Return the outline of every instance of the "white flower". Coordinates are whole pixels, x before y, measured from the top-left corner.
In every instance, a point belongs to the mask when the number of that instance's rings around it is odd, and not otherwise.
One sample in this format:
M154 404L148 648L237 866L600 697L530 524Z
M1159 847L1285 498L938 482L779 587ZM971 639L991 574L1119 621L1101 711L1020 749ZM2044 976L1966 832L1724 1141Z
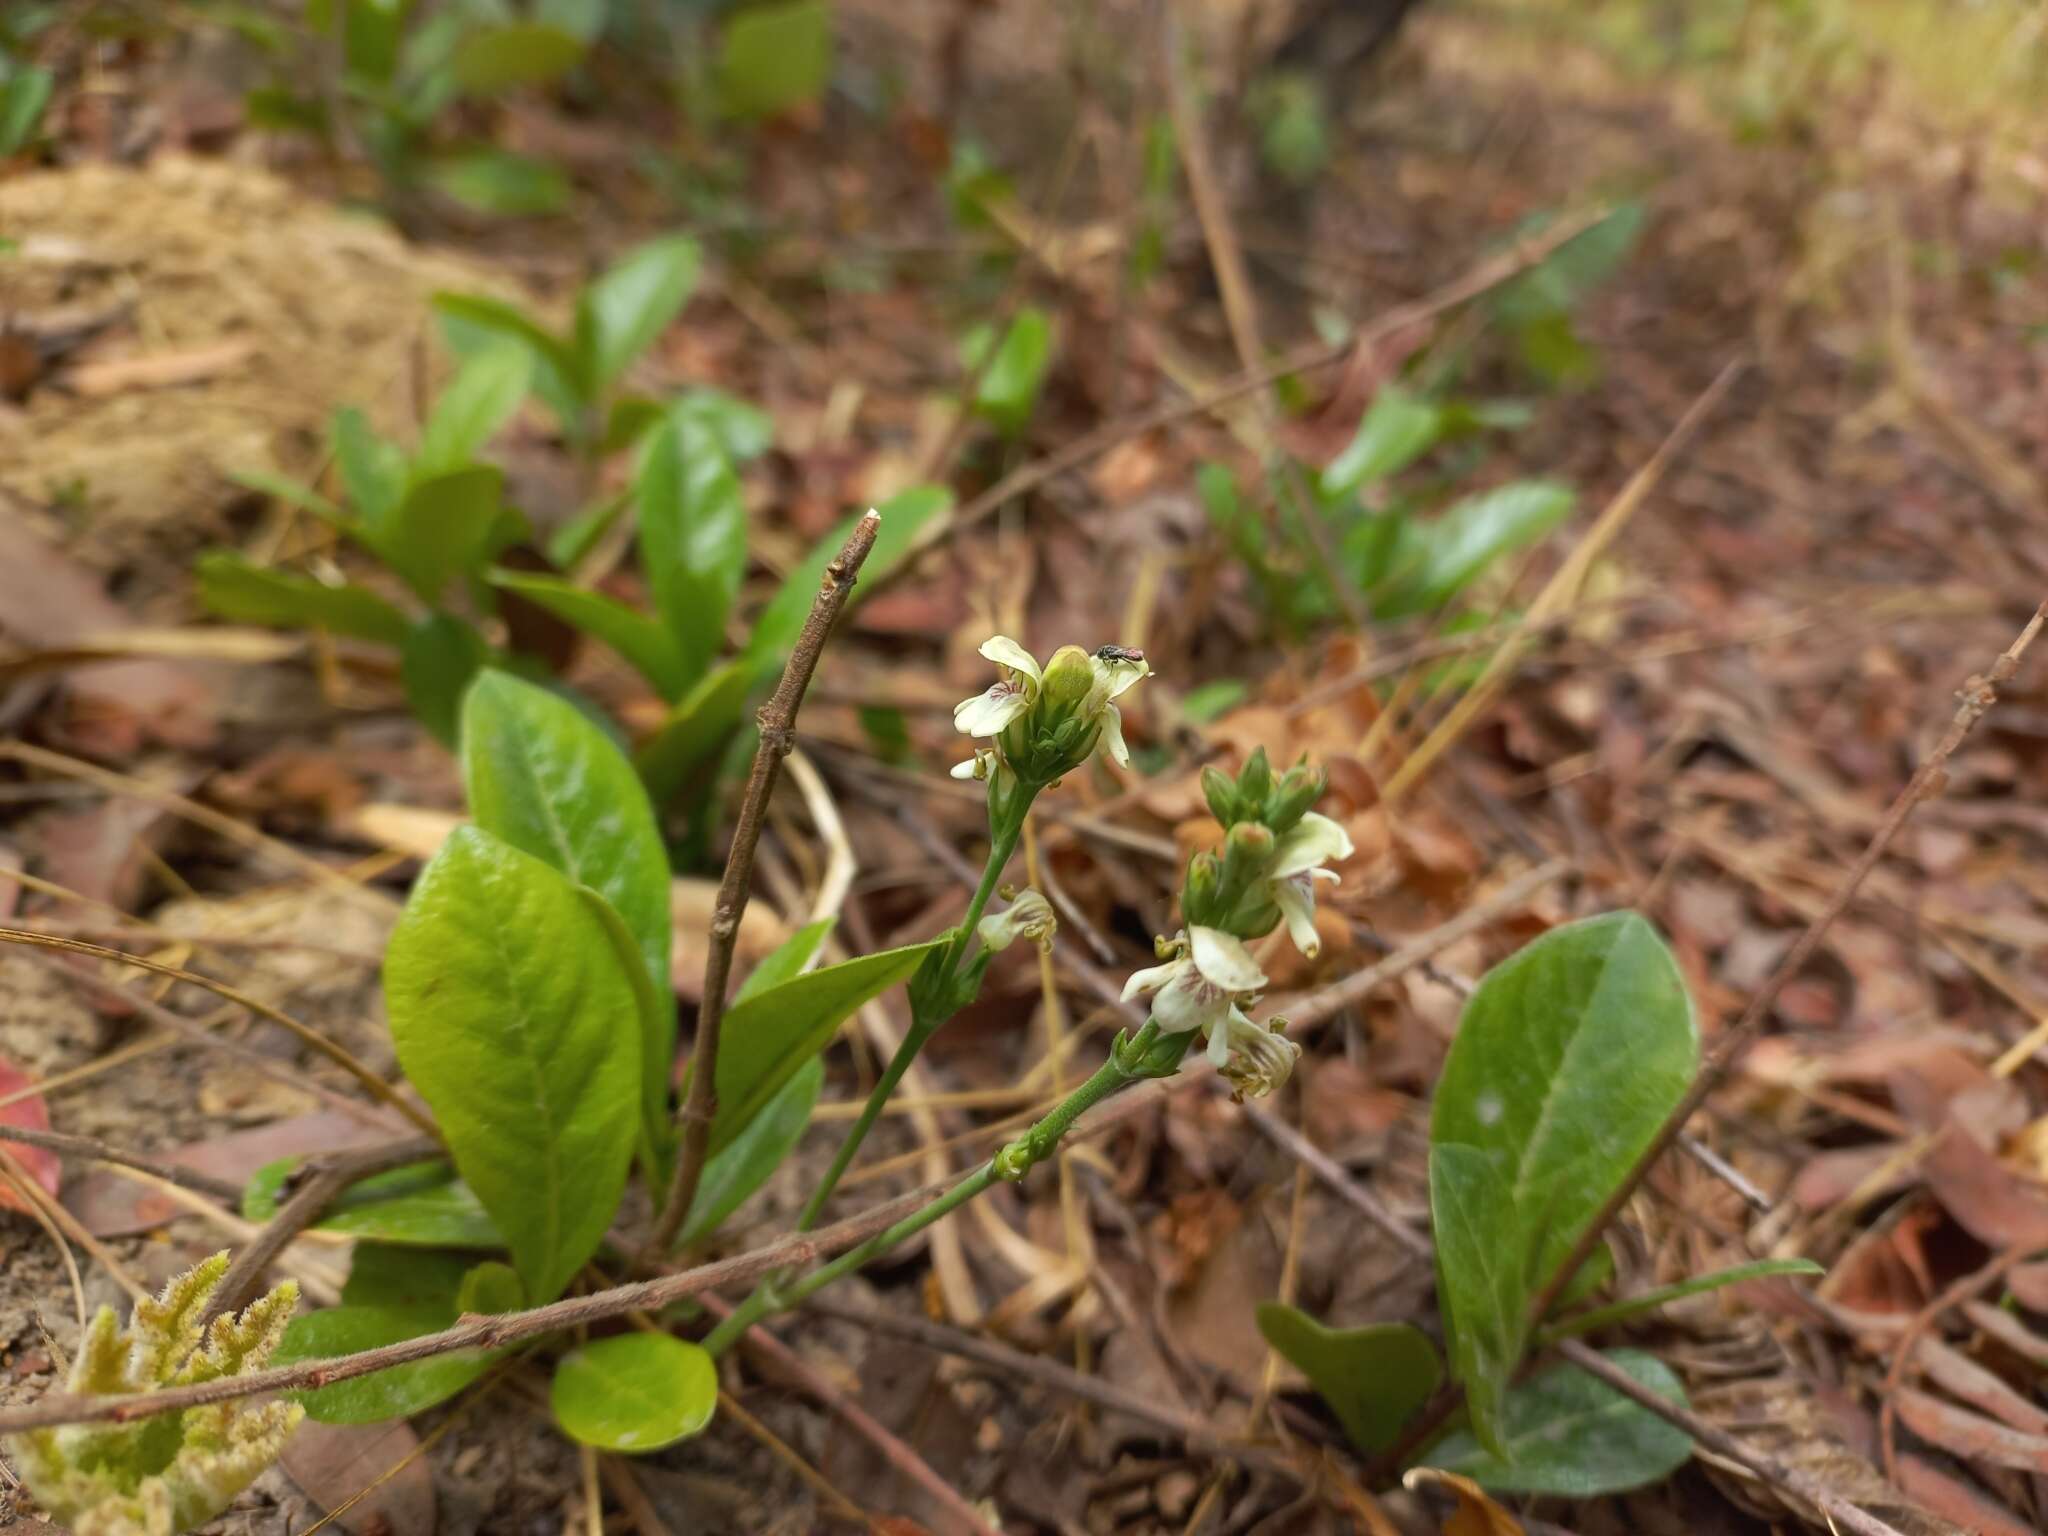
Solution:
M960 703L953 712L957 729L973 737L997 736L1012 722L1027 711L1037 696L1043 675L1038 663L1027 650L1009 637L997 635L980 645L980 655L997 663L1002 672L998 682L982 693Z
M1313 960L1320 950L1320 939L1314 924L1315 880L1339 881L1338 873L1320 866L1350 857L1355 849L1342 825L1316 812L1309 812L1279 840L1266 881L1267 894L1281 910L1294 943L1304 956Z
M971 758L955 765L949 772L953 779L985 781L991 776L999 760L998 754L992 749L985 748L977 750Z
M1101 744L1110 757L1121 767L1130 767L1130 757L1122 732L1120 711L1113 701L1132 686L1152 673L1142 653L1118 646L1103 646L1090 660L1096 678L1084 709L1099 716L1101 723Z
M984 916L977 926L976 932L982 944L991 951L1000 951L1020 937L1031 940L1043 951L1049 951L1057 928L1056 916L1048 900L1036 890L1027 888L1016 895L1004 912Z
M1122 1000L1153 993L1152 1014L1164 1032L1179 1032L1200 1029L1207 1033L1222 1024L1239 994L1254 993L1265 985L1267 978L1240 938L1217 929L1196 925L1177 941L1178 958L1133 973L1123 989Z
M1262 1097L1278 1090L1287 1081L1301 1053L1301 1047L1282 1033L1286 1021L1277 1018L1268 1025L1259 1025L1233 1005L1221 1025L1209 1033L1207 1054L1212 1064L1233 1087L1237 1099Z

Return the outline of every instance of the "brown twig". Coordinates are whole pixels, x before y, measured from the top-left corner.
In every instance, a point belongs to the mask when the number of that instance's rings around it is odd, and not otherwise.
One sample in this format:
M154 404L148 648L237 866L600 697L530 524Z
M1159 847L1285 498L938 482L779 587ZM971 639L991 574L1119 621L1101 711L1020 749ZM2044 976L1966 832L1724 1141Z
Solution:
M819 592L775 691L758 713L759 741L714 909L688 1092L680 1112L681 1146L667 1196L641 1256L645 1263L669 1251L695 1197L706 1159L716 1104L715 1082L725 997L740 923L749 898L755 854L781 764L795 744L794 719L824 646L879 532L880 513L871 508L858 522L840 551L824 570Z
M58 1394L26 1408L0 1411L0 1435L61 1424L98 1422L128 1423L157 1413L274 1392L313 1389L463 1349L496 1349L510 1343L638 1312L650 1312L718 1288L740 1285L783 1267L808 1264L856 1246L944 1193L957 1179L925 1186L812 1233L793 1234L727 1259L518 1312L464 1317L443 1331L360 1352L144 1394L79 1399Z
M281 1251L325 1213L329 1207L356 1181L440 1155L443 1149L437 1140L410 1139L381 1146L340 1152L317 1159L297 1171L301 1181L295 1191L247 1245L237 1255L213 1293L205 1321L239 1310L252 1298L265 1271ZM230 1201L239 1206L238 1193Z
M433 1122L353 1055L308 1026L262 1000L199 973L74 938L0 926L0 942L85 955L162 975L205 989L284 1028L312 1050L344 1070L376 1098L400 1112L422 1132L439 1139Z
M2041 605L1987 675L1970 677L1961 691L1961 701L1944 735L1891 805L1864 850L1827 903L1788 952L1734 1025L1721 1032L1689 1089L1629 1173L1608 1196L1534 1300L1528 1314L1532 1330L1550 1313L1569 1279L1577 1274L1650 1170L1731 1069L1737 1057L1759 1031L1781 991L1805 966L1918 803L1938 794L1946 781L1946 762L1997 699L1997 689L2013 676L2023 655L2048 620L2048 603Z
M1332 1192L1367 1218L1411 1257L1429 1263L1435 1254L1430 1243L1392 1213L1374 1195L1350 1177L1343 1167L1279 1117L1255 1102L1247 1101L1242 1108L1250 1122L1329 1186Z
M1801 1469L1778 1462L1723 1431L1682 1404L1666 1398L1638 1382L1598 1352L1578 1340L1562 1340L1556 1346L1558 1353L1573 1365L1688 1434L1696 1444L1745 1467L1769 1484L1789 1491L1818 1510L1835 1530L1858 1533L1862 1536L1902 1536L1901 1532L1830 1490Z
M136 1169L173 1184L235 1206L240 1201L241 1187L227 1181L121 1149L93 1137L0 1124L0 1141L16 1142L50 1151Z

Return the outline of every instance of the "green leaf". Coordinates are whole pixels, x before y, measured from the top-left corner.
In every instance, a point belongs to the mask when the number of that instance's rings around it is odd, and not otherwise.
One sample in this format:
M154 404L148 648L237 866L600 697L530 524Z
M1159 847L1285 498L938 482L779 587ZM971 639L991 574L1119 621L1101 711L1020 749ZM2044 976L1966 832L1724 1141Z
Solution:
M803 1065L824 1049L840 1025L859 1008L910 975L928 952L947 941L942 938L851 959L760 990L729 1009L725 1016L716 1082L717 1113L709 1140L714 1153L730 1144Z
M774 443L774 422L767 412L730 394L711 388L694 388L679 396L668 408L669 417L679 423L689 422L701 425L716 437L728 457L738 463L763 455Z
M55 76L48 70L33 66L19 67L0 81L0 156L12 156L29 144L52 93Z
M335 1202L317 1226L321 1230L347 1234L374 1244L389 1244L412 1248L503 1249L505 1240L473 1192L456 1178L446 1162L434 1159L358 1181ZM283 1182L302 1160L292 1156L265 1166L250 1181L243 1195L244 1219L261 1224L275 1215ZM346 1294L345 1300L365 1299Z
M626 487L605 496L576 514L549 537L545 546L546 558L560 571L573 571L585 560L633 500L631 487Z
M379 544L405 490L405 458L398 447L376 434L361 411L349 406L336 412L332 425L332 444L349 500L373 542Z
M639 1000L599 917L567 876L478 828L457 828L418 879L390 940L383 974L387 1013L400 1064L429 1104L461 1172L505 1235L528 1298L537 1305L555 1298L603 1238L616 1210L637 1138L642 1041L620 1021L639 1017Z
M805 972L835 926L835 919L826 918L799 928L759 962L745 979L733 998L734 1003L745 1001L766 989L786 982Z
M1400 579L1394 592L1374 602L1374 612L1381 618L1403 617L1437 610L1497 560L1532 543L1569 515L1575 498L1570 488L1551 481L1525 481L1508 484L1463 500L1430 523L1420 525L1424 540L1421 564Z
M1825 1274L1823 1266L1807 1259L1776 1259L1749 1262L1656 1288L1557 1322L1539 1331L1535 1340L1540 1347L1561 1338L1586 1334L1653 1310L1683 1298L1758 1279L1787 1276L1811 1276Z
M1243 679L1225 678L1204 683L1188 690L1181 702L1182 715L1194 723L1208 723L1222 716L1242 703L1249 693L1249 685Z
M1467 1476L1493 1491L1585 1498L1628 1490L1656 1482L1684 1465L1693 1451L1688 1435L1574 1366L1559 1364L1510 1389L1505 1406L1500 1447L1491 1452L1465 1430L1449 1434L1426 1458L1430 1467ZM1667 1366L1645 1353L1617 1350L1606 1357L1639 1383L1674 1403L1685 1404L1683 1386Z
M666 701L678 698L700 674L687 663L669 630L631 607L600 592L578 586L564 578L495 569L488 574L492 585L516 593L612 648L641 674Z
M708 1159L678 1243L686 1247L710 1235L771 1176L803 1138L823 1085L825 1068L821 1057L812 1057L724 1147Z
M499 216L536 216L559 212L569 203L569 180L559 168L540 160L500 150L481 150L442 156L427 165L426 180L446 196L476 212Z
M637 485L640 558L659 610L692 675L698 674L723 650L725 621L746 565L746 518L739 482L716 437L699 425L664 423L646 438Z
M1049 364L1052 345L1051 319L1041 310L1028 306L1016 315L980 377L975 400L975 410L1007 436L1017 436L1029 422ZM969 334L960 347L963 366L971 370L980 366L991 342L992 332L985 324Z
M1617 271L1640 239L1648 215L1644 203L1633 200L1618 205L1614 211L1555 249L1538 264L1496 290L1490 301L1493 309L1508 326L1517 328L1570 310ZM1518 240L1538 233L1555 216L1546 214L1524 221L1513 234Z
M473 684L462 708L462 759L468 803L478 826L601 895L624 926L628 949L622 963L637 966L648 988L638 1002L643 1156L651 1169L661 1170L670 1133L667 1093L675 1052L676 1012L669 984L670 875L665 848L645 791L625 753L576 706L551 692L498 671L486 671Z
M1382 386L1364 414L1354 438L1322 472L1319 486L1325 498L1333 500L1347 497L1364 486L1393 476L1437 443L1444 430L1445 420L1441 407L1391 382Z
M850 516L820 539L804 562L792 570L756 622L745 653L756 675L779 673L802 630L826 568L852 532L860 514ZM859 602L863 588L876 586L911 553L924 526L952 505L952 492L942 486L916 486L899 493L880 506L881 527L848 604Z
M536 0L531 10L535 20L560 29L588 43L595 41L602 34L609 8L608 0Z
M1699 1034L1675 961L1651 925L1635 913L1619 912L1564 925L1537 939L1486 974L1468 1002L1437 1088L1432 1124L1430 1170L1439 1276L1455 1371L1468 1392L1475 1434L1498 1450L1502 1394L1526 1347L1528 1309L1610 1192L1634 1165L1685 1092L1697 1067Z
M341 1299L347 1305L442 1311L451 1323L460 1310L454 1299L471 1262L462 1255L431 1250L363 1242L351 1250L349 1275Z
M431 300L449 346L459 356L468 357L506 338L517 340L528 348L534 357L533 390L550 406L570 437L580 439L584 429L582 417L587 408L589 389L583 381L578 359L564 343L515 306L487 296L441 292Z
M315 1421L339 1424L368 1423L409 1416L455 1395L481 1376L493 1357L482 1350L463 1350L409 1363L295 1395ZM346 1304L294 1317L270 1363L281 1366L351 1354L440 1331L455 1322L454 1309Z
M475 465L418 481L408 490L396 515L381 541L384 554L424 602L435 603L451 578L472 571L486 555L504 509L502 475L495 466Z
M468 357L437 402L425 426L412 471L417 481L467 468L480 450L510 419L528 392L534 365L532 349L508 337Z
M1444 1373L1436 1349L1426 1336L1406 1324L1376 1324L1348 1329L1331 1329L1297 1308L1270 1301L1257 1307L1258 1327L1268 1343L1303 1372L1338 1417L1356 1448L1370 1455L1396 1443L1402 1429L1435 1392Z
M721 110L729 116L759 118L773 116L820 97L829 82L832 63L832 15L826 0L792 0L788 3L758 5L731 14L725 22L715 71Z
M493 95L524 86L543 84L560 76L578 64L586 49L585 40L554 25L518 21L468 30L457 47L451 62L455 80L465 93L475 96Z
M484 1261L465 1272L457 1293L457 1308L459 1313L494 1315L521 1310L525 1304L524 1290L517 1274L509 1265L496 1261Z
M549 1396L556 1421L573 1440L605 1450L637 1453L654 1451L698 1433L710 1423L717 1404L718 1382L713 1358L700 1346L663 1334L634 1331L596 1340L571 1352L557 1365Z
M346 531L354 521L350 514L309 486L285 477L258 470L232 472L228 477L233 483L307 511Z
M636 752L635 765L652 800L658 805L668 804L698 769L723 747L743 720L755 677L744 661L726 663L702 678L674 705L660 727Z
M614 382L681 312L697 279L701 256L697 244L685 236L672 236L647 243L634 250L589 285L579 297L576 318L576 348L585 378L598 390Z
M331 586L313 578L259 567L232 550L210 550L199 556L197 571L200 600L211 613L236 622L292 629L314 629L393 646L403 645L409 622L395 607L369 591L350 585Z
M406 634L401 650L401 677L411 710L433 736L452 751L458 745L460 702L475 676L489 658L489 647L473 627L449 614L436 612L418 621Z

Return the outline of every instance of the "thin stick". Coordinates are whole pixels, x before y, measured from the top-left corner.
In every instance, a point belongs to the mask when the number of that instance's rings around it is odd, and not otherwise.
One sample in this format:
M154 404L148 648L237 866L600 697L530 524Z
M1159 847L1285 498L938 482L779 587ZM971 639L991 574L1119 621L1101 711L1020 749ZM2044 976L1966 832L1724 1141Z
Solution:
M1697 1444L1749 1469L1765 1482L1791 1492L1820 1511L1834 1529L1870 1536L1903 1536L1900 1531L1832 1492L1803 1470L1776 1461L1725 1432L1686 1407L1647 1388L1595 1350L1578 1340L1561 1340L1555 1348L1571 1364L1688 1434Z
M0 1146L0 1168L6 1169L18 1185L23 1198L38 1207L70 1241L87 1252L137 1301L150 1295L112 1253L59 1201L49 1195L10 1151Z
M1392 1214L1376 1197L1352 1179L1341 1166L1280 1117L1249 1100L1241 1108L1254 1125L1328 1185L1331 1190L1381 1230L1411 1257L1429 1263L1434 1257L1430 1242Z
M353 1055L312 1028L247 993L194 972L82 940L9 927L0 927L0 942L76 953L145 970L201 987L286 1029L305 1045L344 1070L376 1098L400 1112L422 1132L439 1139L433 1122Z
M239 1309L252 1297L263 1274L279 1253L326 1212L327 1208L354 1183L369 1176L435 1157L442 1152L439 1141L408 1140L377 1147L337 1153L313 1163L304 1182L236 1258L217 1286L207 1309L206 1322Z
M815 1232L789 1235L758 1248L720 1261L519 1312L465 1317L443 1331L356 1353L144 1394L80 1399L54 1396L27 1408L0 1411L0 1434L69 1423L132 1422L156 1413L273 1392L312 1389L466 1348L495 1349L513 1342L642 1311L654 1312L679 1300L745 1282L783 1267L808 1264L857 1246L945 1193L955 1180L928 1185Z
M1864 850L1828 902L1789 951L1734 1025L1722 1031L1689 1089L1625 1179L1614 1188L1530 1306L1529 1317L1532 1330L1550 1313L1569 1278L1577 1273L1650 1170L1731 1069L1737 1057L1759 1031L1781 991L1805 967L1834 922L1845 909L1917 804L1938 794L1946 781L1947 761L1997 699L1997 689L2015 674L2022 656L2048 620L2048 603L2043 603L1986 675L1969 678L1961 691L1961 701L1944 735L1891 805Z
M794 719L824 646L879 532L880 513L871 508L859 521L839 553L825 568L819 591L776 690L757 715L759 741L714 909L688 1093L680 1111L681 1147L666 1199L642 1254L645 1262L669 1251L694 1199L708 1154L709 1138L717 1107L715 1083L725 998L740 922L749 898L755 853L781 765L795 745Z
M78 1266L64 1235L51 1220L38 1196L39 1191L32 1188L33 1177L22 1163L10 1153L0 1151L0 1174L15 1191L21 1207L44 1231L58 1251L70 1285L77 1320L82 1337L88 1326L89 1314Z
M0 1124L0 1141L16 1142L64 1154L92 1159L142 1171L166 1182L200 1193L233 1206L241 1200L241 1187L208 1175L118 1148L93 1137Z

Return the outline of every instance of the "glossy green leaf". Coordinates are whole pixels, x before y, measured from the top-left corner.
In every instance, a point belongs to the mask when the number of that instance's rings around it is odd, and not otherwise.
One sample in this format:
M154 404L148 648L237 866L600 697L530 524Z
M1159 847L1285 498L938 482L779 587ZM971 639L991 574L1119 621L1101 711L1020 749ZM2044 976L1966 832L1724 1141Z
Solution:
M1319 485L1324 496L1333 500L1348 496L1365 486L1395 475L1435 444L1444 431L1444 414L1439 406L1391 382L1382 386L1364 414L1354 438L1322 472Z
M20 66L0 79L0 156L15 155L31 142L54 88L54 75L48 70L34 66Z
M666 805L714 754L721 750L741 724L756 678L744 661L728 663L703 677L672 708L660 727L637 751L634 762L650 797L658 805Z
M697 243L684 236L670 236L639 246L591 283L579 297L576 318L576 345L585 377L600 389L609 385L678 317L696 282L701 258Z
M717 1112L709 1141L714 1152L729 1145L797 1072L827 1046L840 1024L866 1003L910 976L928 952L945 942L944 938L862 956L763 989L730 1008L725 1016L717 1075Z
M1052 349L1052 325L1044 311L1028 306L1015 316L991 359L983 366L993 334L987 326L978 327L961 345L961 361L966 369L981 369L975 400L975 410L1007 436L1017 436L1029 422L1048 368Z
M470 684L489 658L489 648L475 628L452 615L436 612L417 622L406 634L401 649L401 677L412 712L438 741L452 750L458 745L460 703Z
M494 466L475 465L418 481L408 490L382 542L385 555L423 601L435 603L453 577L475 570L487 553L504 509L502 475Z
M805 972L831 933L836 920L828 918L800 927L759 962L747 976L733 998L735 1003L747 1000L770 987L777 986Z
M634 1331L596 1340L571 1352L557 1364L550 1395L554 1416L564 1432L577 1441L609 1451L641 1453L656 1450L700 1432L711 1421L718 1400L717 1372L711 1357L701 1346L663 1334Z
M1268 1344L1301 1370L1333 1410L1356 1448L1370 1455L1394 1444L1405 1426L1436 1391L1444 1371L1435 1346L1419 1330L1404 1324L1377 1324L1333 1330L1295 1307L1270 1301L1257 1307L1257 1323Z
M796 1073L727 1144L707 1160L695 1198L677 1241L685 1247L710 1235L768 1180L803 1138L824 1083L823 1058L812 1057Z
M751 7L730 13L724 24L716 68L720 108L729 116L767 118L820 97L829 82L832 64L832 14L827 0L787 0Z
M468 356L436 403L424 428L413 471L415 479L425 479L467 468L480 449L507 423L527 394L534 366L534 354L526 345L509 337Z
M405 458L397 446L376 434L361 411L349 406L337 411L332 423L331 442L348 498L372 542L380 545L405 490Z
M724 625L746 565L746 517L739 481L717 438L700 424L665 422L646 438L637 482L639 551L656 604L692 675L700 673L724 648Z
M672 635L665 627L618 600L562 578L497 569L488 576L494 586L518 594L610 647L638 671L664 699L674 701L699 674L686 662Z
M680 423L700 424L717 438L728 457L738 463L758 457L774 445L774 419L764 410L725 392L710 387L687 390L667 407L670 418Z
M384 985L390 1028L402 1068L429 1104L463 1176L503 1232L528 1296L536 1304L555 1298L600 1242L614 1215L638 1137L642 1040L624 1021L639 1017L640 999L587 895L556 869L476 827L457 828L417 881L386 950Z
M346 1305L436 1311L452 1322L461 1309L455 1298L472 1262L462 1255L426 1249L362 1242L351 1249L349 1274L341 1295Z
M211 550L201 555L196 565L201 603L212 613L235 622L291 629L312 629L393 646L402 645L409 627L406 618L388 602L363 588L347 585L331 586L314 578L257 566L232 550Z
M665 848L645 791L625 753L574 704L546 690L498 671L486 671L472 685L462 710L462 760L469 808L479 827L600 894L623 923L628 944L625 964L638 967L648 991L635 997L640 1024L643 1155L650 1168L663 1169L670 1124L666 1095L675 1052L676 1011L669 985L670 875Z
M420 1360L295 1395L315 1421L340 1424L368 1423L409 1416L450 1398L475 1381L491 1363L491 1355L481 1350L464 1350ZM343 1305L294 1316L270 1362L274 1367L341 1356L441 1331L455 1322L454 1309Z
M745 653L757 675L779 673L802 630L826 568L851 534L860 514L851 515L819 540L803 563L792 570L756 622ZM872 589L911 553L923 528L952 505L952 492L941 486L918 486L899 493L880 506L881 526L848 605L859 603L864 589Z
M1648 921L1622 911L1565 925L1526 946L1487 974L1468 1002L1437 1088L1432 1122L1430 1174L1440 1282L1456 1374L1468 1391L1475 1434L1497 1448L1502 1394L1527 1344L1527 1309L1605 1199L1637 1161L1688 1087L1698 1063L1698 1034L1689 997L1671 954Z
M558 167L534 158L498 150L479 150L440 157L426 167L426 179L433 187L460 204L486 215L517 217L558 213L569 204L570 183Z
M399 1245L411 1248L503 1249L505 1240L476 1197L445 1162L436 1159L358 1181L333 1204L317 1226L321 1230L345 1234L373 1244ZM281 1185L300 1160L288 1157L264 1167L250 1181L244 1193L242 1214L246 1220L261 1223L275 1216Z
M459 356L470 357L509 337L528 347L535 361L531 388L549 405L571 437L580 437L588 393L576 355L560 340L517 307L484 295L437 293L432 301L448 344Z
M1395 590L1374 602L1375 614L1385 619L1435 611L1501 558L1536 541L1570 514L1575 498L1570 489L1553 481L1525 481L1508 484L1461 501L1429 523L1419 525L1423 536L1421 561L1398 581Z
M1539 1346L1562 1338L1587 1334L1691 1296L1750 1281L1774 1277L1813 1276L1825 1274L1824 1267L1807 1259L1776 1259L1749 1262L1663 1286L1563 1319L1539 1331L1536 1341Z
M1559 1364L1510 1389L1504 1409L1500 1445L1490 1450L1464 1430L1447 1435L1425 1458L1430 1467L1463 1475L1496 1492L1587 1498L1645 1486L1673 1473L1692 1456L1689 1435L1574 1366ZM1634 1380L1670 1401L1685 1404L1683 1386L1669 1368L1650 1355L1617 1349L1606 1357Z
M573 33L544 23L517 21L469 29L456 47L451 64L457 84L470 95L491 95L525 86L543 84L564 74L579 62L585 51L585 41Z

